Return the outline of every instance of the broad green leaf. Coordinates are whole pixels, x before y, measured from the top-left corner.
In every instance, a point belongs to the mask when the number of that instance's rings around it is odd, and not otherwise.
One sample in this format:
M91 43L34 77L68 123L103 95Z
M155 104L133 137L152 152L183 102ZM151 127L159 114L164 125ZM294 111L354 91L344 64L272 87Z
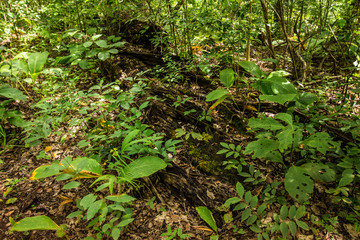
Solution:
M266 206L267 205L263 204L259 206L257 210L257 214L260 215L263 213L266 208Z
M245 194L244 200L245 198L246 203L250 203L251 199L252 199L252 195L250 191L247 191Z
M7 98L17 100L21 100L25 101L26 100L26 96L19 90L15 88L11 88L9 85L5 84L0 87L0 96L3 96Z
M283 105L284 104L289 101L293 101L296 96L296 94L279 94L277 95L261 95L259 96L260 100L266 100L272 102L278 103Z
M79 62L79 66L84 70L88 69L92 67L92 65L93 64L89 63L90 62L86 60L82 60Z
M252 142L247 145L245 149L244 154L249 154L254 153L253 156L253 158L266 158L270 152L278 149L280 144L279 142L271 139L258 139L260 140L254 141Z
M287 223L283 222L280 224L280 230L284 238L285 236L285 239L288 235L289 229Z
M241 203L237 204L234 208L233 211L238 211L243 209L247 207L248 205L245 203Z
M220 80L226 88L230 88L234 83L234 74L235 74L233 70L234 69L227 68L229 69L225 69L220 72Z
M252 130L256 130L260 129L269 130L273 131L282 129L285 127L280 122L272 118L250 118L249 121L248 125L251 129Z
M93 194L89 194L87 195L81 199L80 203L80 207L81 206L85 209L87 209L94 203L97 198L98 197Z
M288 224L290 231L293 236L295 236L297 231L297 226L294 221L289 221Z
M288 208L284 205L283 205L280 210L280 217L283 221L284 220L287 218L288 214Z
M285 176L285 188L288 192L294 199L300 203L304 202L309 198L311 193L313 192L314 184L310 177L308 175L306 170L300 167L294 166L292 166L288 171Z
M105 40L98 40L94 42L96 43L95 44L101 48L107 48L108 44L107 46L107 41Z
M335 170L329 167L328 165L320 163L308 163L304 164L300 167L304 168L314 181L321 182L330 182L335 181L335 174L336 176Z
M119 51L116 49L111 49L107 51L112 54L117 54Z
M82 45L86 48L90 47L93 43L92 41L91 41L87 41L89 42L86 42Z
M80 211L76 211L69 214L66 218L72 218L80 216L83 212L79 210Z
M122 194L120 195L111 195L104 198L107 199L111 201L122 203L128 203L133 201L137 199L133 197L126 194Z
M302 93L298 95L298 100L296 101L302 104L302 105L307 106L311 104L317 100L317 96L315 94L307 92L303 93Z
M151 156L148 156L137 159L126 166L123 170L123 177L128 180L130 181L134 179L145 177L150 175L162 169L166 168L167 164L161 159L157 157Z
M71 181L73 182L70 182L65 185L64 185L62 189L70 189L75 188L81 185L81 183L76 181Z
M220 88L218 89L217 89L209 93L206 97L206 101L209 102L219 99L227 95L228 94L228 90Z
M113 229L112 227L111 236L114 240L115 240L119 239L121 231L119 228L114 227Z
M351 183L355 177L354 172L352 169L345 169L342 174L342 177L339 182L339 187L342 187L347 185Z
M289 208L289 212L288 215L290 219L293 219L295 217L296 211L297 211L295 206L293 205Z
M41 72L48 58L49 53L48 52L44 52L40 53L41 52L37 52L29 55L28 64L30 74L37 73Z
M242 213L241 218L241 220L242 222L249 218L251 214L251 212L252 212L250 208L245 209Z
M11 229L11 232L16 231L21 231L40 230L61 230L60 226L59 226L50 218L46 216L42 215L38 216L25 218L15 223Z
M225 206L229 207L233 204L237 203L241 201L241 199L237 197L234 197L227 199L224 204Z
M196 207L196 209L200 217L216 232L217 232L217 226L215 221L211 212L208 208L204 206L199 206L201 207Z
M81 158L77 158L71 162L71 167L74 168L77 173L81 173L75 177L79 178L85 178L100 177L98 176L102 175L102 167L100 163L96 160L91 158L83 157L79 157Z
M255 77L260 78L262 77L263 73L263 72L255 63L248 61L242 61L237 63L248 72L255 76Z
M284 151L292 146L294 141L293 142L295 132L291 126L287 126L279 133L275 136L278 138L280 144L279 147L279 151L283 153Z
M310 137L303 141L303 144L316 149L318 151L323 154L327 154L326 153L331 147L332 143L332 139L327 132L317 132L316 133L310 136Z
M293 119L292 115L291 115L287 113L280 113L276 115L275 118L276 119L277 119L281 120L285 122L289 125L292 126L293 124Z
M243 186L240 182L237 182L236 186L236 190L240 198L242 199L244 195L245 190Z
M47 165L41 166L37 168L33 171L31 175L30 180L36 180L41 178L45 178L59 174L61 173L59 172L65 168L59 164L53 164L51 165Z
M309 231L309 228L307 224L305 222L301 221L296 221L296 224L301 228L307 231L308 229Z
M86 219L89 220L93 218L96 214L97 213L98 213L104 202L102 201L104 200L100 200L93 202L89 207L86 215Z
M253 224L257 219L257 216L256 215L252 215L247 219L246 224L249 225Z
M98 58L103 61L104 61L110 57L110 53L107 51L103 51L98 53Z
M306 209L307 208L303 205L301 205L296 211L296 212L295 216L297 220L304 216Z
M257 196L253 196L250 202L251 203L249 203L251 208L255 208L258 203L258 197Z
M250 230L251 230L256 233L261 233L262 231L262 229L256 225L252 225L250 226Z
M121 227L127 226L129 224L134 221L134 218L130 218L128 219L122 220L119 224L118 226Z

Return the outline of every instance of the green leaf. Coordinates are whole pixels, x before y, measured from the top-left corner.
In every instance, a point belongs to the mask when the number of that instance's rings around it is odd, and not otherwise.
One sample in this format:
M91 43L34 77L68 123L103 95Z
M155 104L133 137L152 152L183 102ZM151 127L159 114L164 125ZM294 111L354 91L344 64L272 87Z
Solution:
M289 221L288 224L290 231L293 236L295 236L297 231L297 226L294 221Z
M76 211L69 214L66 218L72 218L80 216L83 212L79 210L80 211Z
M122 203L128 203L133 201L137 199L133 197L126 194L122 194L120 195L111 195L104 198L107 199L111 201Z
M111 237L115 240L119 239L120 235L121 232L119 228L112 228L111 235Z
M293 205L289 208L289 212L288 215L290 219L293 219L294 218L297 211L295 206Z
M86 48L90 47L93 43L92 41L91 41L87 41L89 42L86 42L82 45Z
M257 216L256 215L252 215L247 219L246 224L249 225L253 224L257 219Z
M124 139L122 143L121 152L122 153L127 150L127 149L130 145L130 141L134 138L136 137L136 135L141 131L136 129L136 130L131 131Z
M316 132L316 133L312 135L304 141L303 140L303 144L316 149L318 151L323 154L327 154L325 153L331 148L330 145L332 143L332 139L327 132Z
M248 61L242 61L237 63L248 72L255 76L255 77L260 78L262 77L263 73L263 72L255 63Z
M93 194L89 194L87 195L83 198L81 200L79 204L85 209L88 209L94 202L97 198L98 197Z
M204 206L199 206L201 207L196 207L196 209L200 217L216 232L217 232L217 226L215 221L211 212L208 208Z
M122 220L119 224L118 226L122 227L126 226L135 220L133 219L135 218L130 218L128 219Z
M112 54L117 54L119 51L116 49L111 49L107 51Z
M297 218L295 219L299 219L304 216L306 209L307 208L303 205L301 206L297 209L295 217Z
M249 154L254 153L253 156L253 158L266 158L270 152L278 149L280 144L279 142L271 139L258 139L260 140L254 141L252 142L247 145L245 149L244 154Z
M84 177L84 178L91 177L100 177L98 176L102 175L102 167L100 163L96 160L91 158L83 157L79 157L81 158L77 158L71 162L71 167L73 167L76 171L77 172L81 174L77 177L81 178Z
M87 220L89 220L93 218L96 214L97 213L98 213L104 202L102 201L104 200L99 200L94 202L89 206L86 217Z
M310 196L310 195L313 191L314 185L313 181L311 180L306 170L300 167L294 166L292 166L286 174L285 177L285 189L287 190L291 197L293 197L297 202L301 203L305 202Z
M41 166L37 168L33 171L31 175L30 180L35 180L52 176L59 174L60 174L60 170L62 170L65 168L59 164L53 163L55 164Z
M41 53L37 52L29 55L28 63L29 71L30 74L37 73L41 72L48 58L49 53L47 52L45 52Z
M285 113L280 113L276 115L275 118L276 119L282 120L283 121L289 125L292 126L293 124L293 119L292 115Z
M276 136L278 139L280 144L279 147L279 151L283 153L284 151L292 146L293 146L294 138L294 136L295 132L291 126L287 126L278 134Z
M342 177L339 182L339 187L342 187L347 185L351 183L355 177L354 172L352 169L345 169L342 174Z
M309 230L309 228L307 224L305 222L301 221L296 221L296 224L301 228L307 231Z
M19 90L15 88L11 88L9 85L5 84L0 87L0 96L3 96L7 98L17 100L21 100L25 101L26 100L26 96Z
M234 197L227 199L224 204L225 206L229 207L233 204L237 203L241 201L241 199L237 197Z
M227 95L228 94L228 90L220 88L218 89L217 89L209 93L206 97L206 101L209 102L219 99Z
M226 88L230 88L233 85L234 81L234 74L235 74L233 70L234 69L227 68L229 69L225 69L220 72L220 80Z
M288 208L284 205L283 205L280 210L280 217L283 221L284 220L287 218L288 214Z
M280 122L272 118L250 118L249 121L248 125L252 130L256 130L260 129L269 130L273 131L278 130L285 128Z
M330 182L335 181L335 174L336 176L335 170L329 167L328 165L320 163L308 163L304 164L300 167L304 168L314 181L321 182Z
M251 212L252 212L250 208L245 209L242 213L241 218L241 220L242 222L249 218L251 214Z
M250 203L251 199L252 201L252 196L250 191L247 191L244 198L247 203Z
M283 221L280 225L280 230L284 238L285 236L285 239L288 235L289 230L288 225L284 222Z
M302 93L298 95L298 99L297 101L302 104L302 105L307 106L311 104L317 100L317 96L315 94L307 92L303 93Z
M108 44L107 46L107 41L105 40L97 40L99 41L95 41L95 44L99 46L101 48L107 48Z
M240 198L242 199L244 195L245 190L243 186L240 182L237 182L236 186L236 190Z
M261 95L259 96L260 100L266 100L272 102L278 103L283 105L284 104L289 101L293 101L296 96L296 94L280 94L278 95Z
M257 210L257 214L260 215L263 213L266 208L266 206L267 205L263 204L259 206Z
M234 208L233 211L236 211L241 210L247 207L248 205L245 203L239 203L241 204L237 204Z
M98 53L98 58L103 61L104 61L110 57L110 53L107 51L103 51Z
M131 181L131 180L148 176L162 169L166 168L167 164L161 159L157 157L151 156L147 156L138 159L132 162L126 166L123 170L123 177L126 179Z
M250 202L251 203L249 203L251 208L255 208L258 202L258 197L257 196L253 196Z
M81 183L76 181L71 181L73 182L70 182L65 185L64 185L62 189L70 189L75 188L81 185Z
M11 229L11 232L16 231L21 231L40 230L63 230L49 217L42 215L38 216L25 218L15 223Z
M79 66L84 70L88 69L92 67L92 65L93 64L89 63L90 62L86 60L82 60L79 62Z
M252 225L251 227L250 225L250 229L254 232L257 233L261 233L262 231L262 229L256 225Z

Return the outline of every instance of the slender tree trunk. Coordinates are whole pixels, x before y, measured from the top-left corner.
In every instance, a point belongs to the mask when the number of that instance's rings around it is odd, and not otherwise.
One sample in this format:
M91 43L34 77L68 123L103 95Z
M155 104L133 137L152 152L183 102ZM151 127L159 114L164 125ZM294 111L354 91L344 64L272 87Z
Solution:
M250 1L249 10L249 16L248 20L249 28L250 29L248 33L247 41L246 52L246 60L249 61L250 59L251 41L251 36L250 38L251 30L251 26L252 10L252 3L253 5L252 1Z
M265 1L266 0L260 0L261 6L262 7L263 15L265 23L266 37L269 49L270 49L271 53L273 58L276 59L276 55L272 44L272 39L271 32L269 24L268 10L267 5Z

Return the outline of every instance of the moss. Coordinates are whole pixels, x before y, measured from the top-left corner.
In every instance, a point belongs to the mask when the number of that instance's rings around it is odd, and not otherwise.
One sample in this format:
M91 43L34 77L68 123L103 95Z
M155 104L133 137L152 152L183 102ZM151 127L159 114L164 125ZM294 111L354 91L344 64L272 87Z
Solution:
M216 159L217 158L211 157L207 154L203 152L203 150L198 147L194 146L195 145L190 145L189 151L189 155L197 159L198 165L201 170L205 172L217 175L221 170L220 168L221 164L218 160L217 162Z

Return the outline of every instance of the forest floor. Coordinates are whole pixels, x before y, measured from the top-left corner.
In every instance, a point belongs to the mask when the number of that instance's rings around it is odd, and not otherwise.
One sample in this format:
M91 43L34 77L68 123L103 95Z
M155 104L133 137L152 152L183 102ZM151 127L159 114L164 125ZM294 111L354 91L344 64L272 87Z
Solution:
M229 240L242 239L257 239L256 235L240 222L240 216L233 212L233 222L225 223L221 206L228 198L236 196L235 183L244 179L231 170L224 170L224 156L215 154L221 149L220 142L226 142L244 146L254 137L246 132L246 120L258 113L254 109L271 114L281 111L276 104L263 103L259 108L257 101L240 97L236 100L239 110L229 103L218 106L217 110L212 112L212 122L198 121L199 113L208 109L211 105L205 101L206 94L215 89L217 85L206 78L191 71L180 71L183 80L176 83L163 84L149 70L160 64L164 64L161 55L152 53L147 47L127 44L117 57L104 63L102 69L103 79L113 79L136 78L139 72L146 72L141 77L151 82L144 98L156 95L158 100L153 100L142 116L141 122L153 127L156 132L164 133L166 139L175 138L175 130L181 128L188 132L206 133L209 138L205 140L188 139L184 140L173 156L173 166L155 174L148 179L141 181L138 189L129 186L127 193L137 198L133 206L135 219L122 234L120 239L166 239L160 235L166 233L168 224L174 229L180 228L193 239L209 239L213 233L196 212L195 207L205 206L211 209L218 227L219 239ZM7 192L6 198L0 202L0 239L6 240L31 239L57 239L54 231L32 231L25 233L17 232L9 234L11 226L9 219L11 217L16 220L31 216L47 215L60 225L64 223L68 226L66 233L69 239L82 239L90 236L95 237L94 232L90 232L86 222L65 218L69 214L77 210L75 201L91 192L89 180L82 180L83 187L63 191L64 181L55 181L55 177L50 177L40 181L30 181L31 172L38 167L69 156L77 157L87 155L76 144L82 140L82 134L78 134L62 143L59 136L55 136L37 147L25 148L20 140L7 148L1 150L0 159L4 162L0 166L0 196ZM317 185L307 208L308 215L304 221L313 229L318 229L310 220L310 215L336 217L340 210L337 205L331 202L321 185ZM355 232L353 226L342 222L340 216L332 231L321 230L299 231L296 238L305 240L320 239L360 239L360 235ZM279 164L254 160L249 158L245 160L251 162L261 171L266 183L277 181L282 182L283 167ZM28 120L33 119L34 109L30 109L31 102L14 102L13 108L19 109ZM279 211L281 204L273 204L268 210L267 221L271 222L273 213ZM251 189L253 195L259 194L264 185L243 184ZM38 154L50 145L52 149L45 153L51 155L50 159L37 159ZM91 79L78 84L78 90L86 91L92 83ZM173 106L178 96L191 99L177 107ZM247 233L241 234L234 231L233 225L238 225L245 229ZM249 96L248 90L244 89L236 96ZM195 109L197 113L184 116L184 111ZM124 81L123 89L131 87L128 82ZM73 131L64 126L62 132ZM24 136L18 129L18 139ZM284 191L283 186L276 191ZM333 225L327 224L328 229ZM12 202L5 201L12 198ZM293 201L288 197L287 201Z

